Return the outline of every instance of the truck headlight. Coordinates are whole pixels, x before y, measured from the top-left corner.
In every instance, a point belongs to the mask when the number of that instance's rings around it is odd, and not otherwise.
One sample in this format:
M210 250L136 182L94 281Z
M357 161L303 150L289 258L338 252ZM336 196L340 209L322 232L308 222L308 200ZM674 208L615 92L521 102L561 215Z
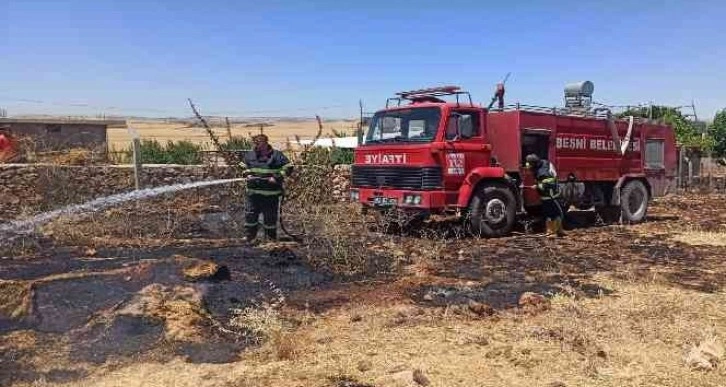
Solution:
M404 196L403 200L404 204L413 205L419 205L421 202L421 196L417 194L404 194Z
M360 195L359 197L359 192L356 190L351 190L350 193L350 197L351 201L359 201Z

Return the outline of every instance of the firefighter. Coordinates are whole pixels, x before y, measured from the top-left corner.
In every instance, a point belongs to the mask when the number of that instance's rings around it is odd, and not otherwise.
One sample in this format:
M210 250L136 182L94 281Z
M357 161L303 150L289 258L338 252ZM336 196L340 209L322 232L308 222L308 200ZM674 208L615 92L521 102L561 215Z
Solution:
M559 196L559 190L556 171L552 163L545 159L540 159L536 154L529 154L526 158L526 165L533 173L537 183L533 188L536 188L541 197L543 210L546 221L547 234L551 236L564 236L562 224L562 220L564 216L564 212L558 200Z
M266 239L273 241L277 239L277 225L280 200L283 193L283 179L292 172L292 165L286 156L281 152L272 148L266 135L260 134L253 137L254 149L245 153L244 158L240 165L244 170L243 175L247 180L245 215L245 237L248 243L254 242L258 234L259 222L259 214L263 215L262 225L265 232Z

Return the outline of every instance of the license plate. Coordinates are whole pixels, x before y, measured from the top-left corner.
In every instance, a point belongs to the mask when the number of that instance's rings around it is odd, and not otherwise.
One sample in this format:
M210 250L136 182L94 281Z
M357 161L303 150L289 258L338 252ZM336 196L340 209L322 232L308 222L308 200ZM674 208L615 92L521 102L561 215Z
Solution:
M373 200L373 205L376 206L395 206L397 203L396 199L394 198L378 197L374 197Z

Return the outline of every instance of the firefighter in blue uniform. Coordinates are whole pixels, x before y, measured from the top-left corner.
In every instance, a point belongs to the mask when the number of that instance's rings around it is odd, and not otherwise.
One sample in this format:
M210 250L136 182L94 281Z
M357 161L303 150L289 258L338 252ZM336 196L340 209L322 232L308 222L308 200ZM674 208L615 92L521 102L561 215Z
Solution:
M283 193L283 179L292 172L292 165L286 156L281 152L272 148L268 141L268 137L262 133L253 138L254 149L245 153L244 158L240 165L244 170L243 176L247 178L245 213L245 237L248 243L254 242L258 234L259 222L259 214L263 215L262 225L267 240L276 240L280 200Z
M533 173L537 183L535 187L541 198L543 212L546 219L546 224L547 234L551 236L564 236L562 224L562 220L564 216L564 212L558 200L559 196L559 188L554 166L547 159L540 159L536 154L530 154L526 156L526 165Z

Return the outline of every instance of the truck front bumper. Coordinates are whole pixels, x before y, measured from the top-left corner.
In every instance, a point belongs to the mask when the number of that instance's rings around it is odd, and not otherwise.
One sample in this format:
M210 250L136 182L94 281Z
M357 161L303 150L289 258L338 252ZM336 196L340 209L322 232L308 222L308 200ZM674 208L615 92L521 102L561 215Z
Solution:
M440 211L447 208L447 196L451 197L451 193L448 194L444 191L424 191L389 189L359 188L352 188L350 191L350 197L351 201L359 203L365 207L370 208L378 208L382 209L391 208L395 208L415 210Z

